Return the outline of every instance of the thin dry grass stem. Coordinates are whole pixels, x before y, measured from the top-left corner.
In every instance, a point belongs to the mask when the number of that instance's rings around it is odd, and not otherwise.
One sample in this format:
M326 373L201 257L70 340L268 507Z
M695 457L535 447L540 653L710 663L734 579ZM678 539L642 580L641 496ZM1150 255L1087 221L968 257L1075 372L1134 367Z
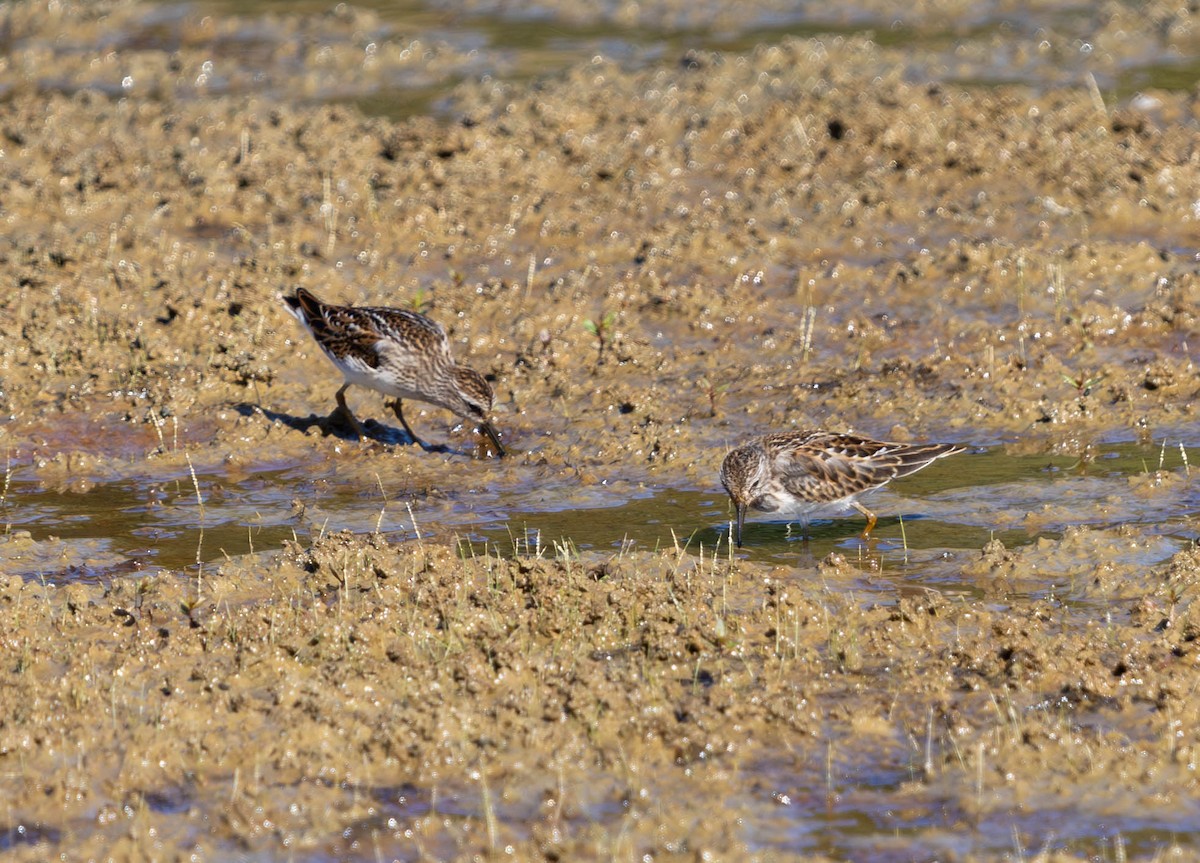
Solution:
M494 805L486 778L482 770L478 773L481 790L481 800L487 833L489 851L494 854L498 845L498 825Z
M117 705L116 688L116 679L115 675L111 678L110 687L110 716L112 724L113 739L118 739Z
M13 472L11 458L11 449L6 449L6 468L4 478L3 486L0 490L0 509L7 509L7 501L12 479Z
M901 690L898 688L893 691L893 696L885 715L886 719L890 721L894 718L895 710L901 696Z
M907 541L906 531L903 516L899 515L899 524L901 535L904 555L903 560L906 565L909 563L909 549Z
M551 819L551 823L557 828L561 821L567 787L565 769L560 761L557 771L557 799Z
M159 444L159 452L165 454L167 451L162 427L163 423L158 411L152 407L149 412L150 419L155 429Z
M976 810L978 818L982 816L983 806L984 771L985 753L985 746L984 741L981 737L977 743L976 786Z
M1019 318L1024 319L1026 310L1027 281L1026 274L1026 261L1023 254L1018 254L1016 261L1017 287L1017 309Z
M816 280L809 278L805 278L805 273L799 269L796 274L793 294L798 301L801 307L806 309L813 305L813 288Z
M1086 77L1088 88L1093 104L1097 111L1107 122L1108 116L1108 111L1101 92L1094 74L1090 71Z
M197 575L196 580L197 600L201 594L203 571L203 546L206 516L204 503L195 469L189 454L185 453L185 458L187 462L200 512L200 526L196 553Z
M727 635L725 599L726 593L726 586L723 579L722 592L722 607L721 612L718 616L715 623L715 635L720 639L724 639Z
M833 772L833 756L834 746L832 738L828 738L827 741L825 765L825 778L827 799L833 800L836 795L835 790Z
M378 536L381 532L381 525L385 515L387 506L389 501L380 476L377 472L376 475L377 484L384 502L378 516L374 533Z
M803 123L799 116L792 114L792 126L794 134L800 141L806 149L811 149L812 145Z
M1006 730L1009 735L1009 742L1015 743L1021 739L1021 731L1019 718L1010 701L1003 707L993 694L989 694L989 698L997 715L997 731Z
M115 269L115 262L117 254L117 248L119 236L115 222L109 233L108 245L105 262L106 268L114 277L118 289L124 291L124 285L116 278Z
M520 556L519 545L519 540L513 535L511 524L506 522L505 527L506 533L508 534L510 547L512 550L512 555L515 559ZM487 552L487 547L485 542L485 555Z
M580 292L584 288L595 268L593 264L589 263L575 281L575 290Z
M332 257L336 243L337 217L337 210L333 203L332 188L332 178L330 174L325 174L322 179L323 193L323 201L321 207L321 212L325 229L327 234L327 247L326 252L328 256Z
M1018 861L1026 861L1025 849L1022 843L1017 825L1014 823L1012 827L1012 835L1014 851Z
M922 767L924 777L928 780L934 778L933 745L933 710L930 706L927 717L927 723L924 760Z
M672 541L672 545L676 559L676 563L675 572L678 573L680 565L686 551L687 543L681 546L677 535L673 527L670 530Z
M541 543L541 529L530 529L527 524L523 526L521 536L514 536L510 525L506 524L506 530L508 534L513 557L518 558L524 556L541 560L545 551ZM557 552L558 544L552 541L552 548ZM531 534L534 539L532 546L530 540ZM500 556L498 549L496 556Z
M802 626L799 614L798 616L793 610L789 610L787 615L791 621L790 651L780 656L781 666L783 665L783 661L787 659L794 661L800 659L801 631Z
M1051 283L1051 288L1054 299L1055 321L1059 325L1062 321L1066 299L1066 292L1065 279L1061 265L1056 262L1048 266Z
M568 577L570 573L571 562L579 557L578 549L573 539L565 537L560 540L552 543L554 549L555 559L565 564L568 570Z
M806 309L800 332L801 338L801 357L803 362L807 362L811 353L813 336L815 328L816 307L809 305Z
M1164 437L1160 451L1160 455L1159 459L1158 470L1161 471L1164 469L1165 458L1165 454L1167 443Z
M47 617L52 620L55 618L53 606L50 601L50 593L44 572L39 572L38 576L42 589L40 597L46 610Z
M341 588L338 592L338 615L339 619L345 619L346 605L346 597L351 588L352 574L352 569L349 559L349 552L345 551L342 557L342 566L340 575L334 574L338 579Z
M1127 859L1127 855L1125 847L1125 842L1121 834L1117 833L1113 839L1113 850L1115 863L1126 863Z
M185 459L188 465L189 471L199 508L201 519L202 523L205 518L205 508L198 481L198 478L189 454L185 454Z
M422 536L412 507L411 502L406 502L406 506L413 528L414 533L419 545L422 541Z

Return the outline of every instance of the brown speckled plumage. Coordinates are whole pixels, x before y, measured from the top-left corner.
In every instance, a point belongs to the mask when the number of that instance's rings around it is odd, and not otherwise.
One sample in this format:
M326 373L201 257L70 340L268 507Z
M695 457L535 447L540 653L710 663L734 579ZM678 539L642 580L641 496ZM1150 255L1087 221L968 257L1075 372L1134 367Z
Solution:
M305 326L321 349L346 378L336 395L338 413L361 437L363 429L345 402L345 390L353 383L392 397L391 407L412 440L423 446L402 414L402 399L409 398L440 406L465 419L479 424L501 457L505 452L488 417L493 401L492 389L479 373L453 360L444 328L422 314L394 308L341 306L324 303L306 289L298 287L293 295L283 297L288 310Z
M736 509L735 543L740 547L743 523L747 508L804 521L816 513L834 514L853 508L868 518L864 536L875 526L876 516L855 500L859 494L881 487L892 480L918 471L937 459L963 451L964 447L944 444L908 444L878 441L851 435L808 430L772 434L759 438L728 453L721 467L720 478Z

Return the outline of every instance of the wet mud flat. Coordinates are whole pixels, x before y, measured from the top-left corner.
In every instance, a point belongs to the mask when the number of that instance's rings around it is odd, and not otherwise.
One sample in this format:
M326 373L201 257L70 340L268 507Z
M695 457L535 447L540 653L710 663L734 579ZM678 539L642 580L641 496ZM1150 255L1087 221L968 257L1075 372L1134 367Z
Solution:
M1200 556L1188 549L1153 567L1106 561L1106 551L1140 544L1124 531L1078 531L1015 552L1000 545L941 559L981 584L979 598L875 583L886 599L864 603L842 585L863 579L860 567L835 554L805 574L675 550L598 559L463 557L441 545L338 534L267 557L228 563L198 581L168 574L51 589L14 576L4 586L6 708L2 733L11 816L4 847L17 859L42 859L52 848L86 856L260 855L314 859L450 859L478 854L555 859L643 856L907 859L918 853L972 860L1052 841L1066 859L1124 850L1135 857L1190 847L1195 810L1194 604ZM1039 566L1066 558L1096 562L1070 597L1020 598Z
M14 859L447 859L492 855L526 859L1197 859L1197 550L1197 231L1194 94L1160 91L1117 102L1082 86L964 88L915 72L909 55L862 38L785 39L740 53L693 52L632 69L598 57L529 84L493 79L455 87L452 112L389 121L352 107L250 95L203 66L229 21L186 24L172 53L133 40L106 63L136 66L109 91L91 78L107 67L39 48L44 20L11 10L0 171L0 303L4 470L0 600L0 850ZM940 472L886 492L886 519L875 543L859 544L854 520L825 526L807 554L776 525L754 525L747 549L731 555L715 472L728 446L756 433L810 425L971 445ZM409 447L375 394L348 393L371 440L321 432L340 380L277 298L299 283L328 299L421 309L448 327L456 354L492 381L507 460L475 459L475 437L436 408L408 414L420 434L451 452ZM448 47L408 54L379 41L372 66L355 40L375 19L345 10L324 20L330 51L269 72L320 91L323 69L354 76L471 65ZM621 507L648 523L665 488L696 504L658 511L673 541L624 542L618 518L505 545L496 532L514 514ZM98 13L60 10L52 25L90 39ZM316 39L310 18L280 16L284 31ZM1113 447L1138 447L1119 472L1104 469ZM89 509L124 514L96 531Z

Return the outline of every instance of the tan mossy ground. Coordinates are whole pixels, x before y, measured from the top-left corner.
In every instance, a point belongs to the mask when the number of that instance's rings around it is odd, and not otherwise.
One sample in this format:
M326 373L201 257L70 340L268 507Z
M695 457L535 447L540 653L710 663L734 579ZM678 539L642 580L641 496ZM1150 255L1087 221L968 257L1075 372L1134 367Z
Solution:
M1137 562L1152 530L1079 530L1017 548L951 549L940 563L968 593L877 580L884 599L864 601L846 587L873 574L862 561L833 556L806 570L673 550L501 559L454 547L436 521L461 499L542 491L545 506L624 482L712 490L724 448L750 433L815 423L901 438L1008 444L1012 452L1087 454L1095 441L1195 429L1200 298L1195 258L1199 193L1192 94L1158 93L1156 109L1103 108L1086 89L965 88L912 81L900 53L860 39L792 40L736 55L688 54L633 72L599 59L526 87L494 81L459 86L452 116L387 122L350 108L208 93L194 84L226 24L217 16L190 30L176 54L137 47L132 91L39 92L33 73L95 87L120 65L45 51L0 58L6 101L0 124L0 396L5 512L22 505L10 477L77 494L126 476L221 483L286 463L336 471L290 504L318 540L186 571L53 586L103 550L7 532L0 561L36 562L50 578L6 576L0 596L0 853L17 859L456 858L511 850L513 859L814 859L844 856L838 801L851 797L877 816L867 853L945 847L947 859L984 860L1017 848L1008 814L1046 813L1044 824L1145 808L1170 825L1193 823L1200 702L1195 682L1200 560L1189 549L1154 567ZM277 299L299 283L332 300L421 308L448 327L457 355L492 379L509 460L481 461L320 434L339 379ZM427 539L398 543L377 536L321 535L333 483L413 509ZM283 20L296 37L337 29L327 65L307 64L295 96L331 77L364 75L357 35L376 19L342 6L336 16ZM1139 500L1188 499L1188 469L1139 474L1101 516L1111 524ZM122 26L130 5L54 6L54 28ZM408 416L425 439L467 447L471 434L434 409ZM408 55L381 45L383 69L469 65L448 47ZM50 26L29 4L9 5L9 34ZM1025 529L1071 521L1069 500L1024 515ZM388 421L378 396L350 391L358 416ZM1094 852L1104 838L1067 836L1061 860ZM1196 859L1191 838L1163 852L1172 859Z
M370 857L373 846L406 860L513 846L517 859L672 853L755 856L744 827L762 817L756 794L774 793L812 806L862 768L906 774L895 805L919 807L941 799L945 830L968 830L1009 808L1119 805L1153 797L1160 814L1192 805L1197 748L1196 637L1200 630L1192 595L1200 578L1200 554L1184 551L1163 566L1095 589L1138 598L1130 610L1105 614L1103 601L1072 610L1058 603L907 597L887 606L863 606L835 587L847 563L833 558L820 567L825 588L756 564L700 560L689 552L635 553L604 559L460 559L444 547L336 534L268 560L237 561L194 579L174 575L56 588L12 578L0 594L4 699L0 721L8 811L79 850L125 847L130 854L199 853L207 860L237 848ZM967 569L1001 579L1035 567L1037 556L1055 551L990 549ZM1061 541L1064 549L1121 544L1121 534L1079 531ZM750 789L771 772L787 777L779 788ZM19 860L46 852L17 845Z
M612 66L586 66L530 92L464 93L460 122L366 120L347 107L299 109L232 100L168 103L78 96L16 99L10 104L4 274L14 287L0 309L0 323L20 337L0 343L11 444L54 455L72 446L53 437L61 414L159 424L161 449L189 447L202 463L276 435L288 450L330 409L337 378L277 300L280 292L305 283L329 299L423 308L450 329L456 352L495 382L500 431L534 463L605 477L640 477L667 469L711 482L714 452L752 429L811 422L953 439L1150 433L1188 421L1200 378L1187 345L1195 339L1199 298L1192 256L1170 250L1194 241L1200 175L1189 168L1193 138L1175 127L1099 115L1085 92L962 92L853 75L887 66L871 45L843 45L833 57L795 41L706 68L625 73ZM387 420L375 396L350 391L356 410ZM433 411L415 425L436 441L447 418ZM1178 114L1188 106L1169 93L1161 98Z

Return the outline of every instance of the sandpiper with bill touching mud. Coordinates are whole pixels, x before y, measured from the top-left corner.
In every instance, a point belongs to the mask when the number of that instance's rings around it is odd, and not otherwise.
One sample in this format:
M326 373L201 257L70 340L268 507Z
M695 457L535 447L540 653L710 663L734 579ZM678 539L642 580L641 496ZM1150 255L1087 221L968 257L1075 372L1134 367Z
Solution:
M736 509L735 542L741 547L743 524L747 508L799 520L807 526L807 519L816 514L836 515L853 508L866 517L865 538L876 523L876 516L856 500L859 494L882 487L893 479L914 473L937 459L964 451L962 446L942 444L909 444L879 441L852 435L810 430L768 434L729 452L721 465L720 478Z
M364 430L345 402L345 390L354 383L392 397L390 405L411 440L428 449L412 430L402 413L402 399L409 398L440 406L465 419L478 423L500 457L506 453L488 417L493 401L492 389L481 374L453 360L444 328L420 313L395 308L342 306L324 303L305 288L297 288L293 295L283 297L287 310L303 324L329 359L342 373L346 381L336 394L338 407L329 418L340 417L361 437Z

